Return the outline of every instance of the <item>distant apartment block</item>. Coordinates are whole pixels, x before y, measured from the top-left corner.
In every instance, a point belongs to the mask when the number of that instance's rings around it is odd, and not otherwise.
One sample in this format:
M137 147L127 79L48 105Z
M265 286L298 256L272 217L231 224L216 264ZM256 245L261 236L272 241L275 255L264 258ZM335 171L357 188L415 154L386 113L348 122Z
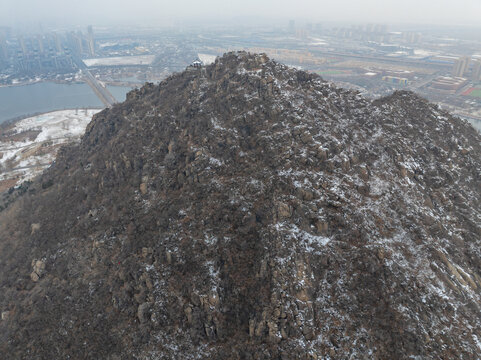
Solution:
M466 56L459 58L455 63L452 72L452 76L457 77L463 77L469 66L469 65L471 58L467 56Z
M402 37L404 41L405 42L411 44L416 44L420 42L421 38L421 34L417 32L404 32Z
M473 63L472 75L471 77L473 81L477 81L476 82L481 80L481 60L475 60Z
M89 53L90 56L95 56L95 45L93 31L91 24L87 29L87 38Z
M6 40L4 36L1 33L0 35L0 61L6 61L8 57L8 53Z
M296 28L295 21L296 20L290 20L289 23L288 29L290 33L295 33Z

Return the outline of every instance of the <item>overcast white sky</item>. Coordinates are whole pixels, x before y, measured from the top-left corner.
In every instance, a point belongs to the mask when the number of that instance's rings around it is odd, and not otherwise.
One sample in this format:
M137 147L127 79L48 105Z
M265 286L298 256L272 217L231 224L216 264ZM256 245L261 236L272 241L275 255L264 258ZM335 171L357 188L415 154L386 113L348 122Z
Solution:
M228 19L249 16L285 19L304 19L312 21L328 21L399 23L457 24L481 25L481 0L239 0L88 0L0 0L0 25L16 25L32 23L41 23L47 25L51 23L74 24L89 24L100 25L104 23L147 22L151 23L157 20L179 20L191 18L199 19Z

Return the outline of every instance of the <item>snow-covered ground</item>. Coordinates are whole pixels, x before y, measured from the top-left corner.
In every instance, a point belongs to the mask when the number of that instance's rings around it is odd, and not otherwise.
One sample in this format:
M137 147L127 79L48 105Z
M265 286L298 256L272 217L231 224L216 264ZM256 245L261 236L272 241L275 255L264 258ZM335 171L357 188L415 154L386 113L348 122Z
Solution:
M112 66L135 65L149 65L155 60L155 55L141 55L139 56L128 56L116 57L100 58L84 59L83 61L87 67L100 66Z
M203 65L209 65L215 62L215 60L217 56L215 55L200 53L198 53L198 56L200 60L205 64Z
M73 141L77 141L83 134L87 125L94 114L101 110L95 109L85 110L65 110L52 112L20 120L9 127L0 138L0 192L4 190L2 183L8 187L16 185L37 175L52 163L60 145Z
M311 40L313 41L308 45L315 46L324 46L329 44L324 39L320 38L310 37L310 41Z

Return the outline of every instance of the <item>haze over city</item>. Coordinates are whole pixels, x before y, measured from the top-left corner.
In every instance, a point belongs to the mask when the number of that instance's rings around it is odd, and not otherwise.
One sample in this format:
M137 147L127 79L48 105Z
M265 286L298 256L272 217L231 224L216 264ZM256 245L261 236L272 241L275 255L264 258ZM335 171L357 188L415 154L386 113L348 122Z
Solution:
M29 0L3 0L0 5L0 22L9 26L26 26L32 23L52 24L56 25L98 23L106 24L131 23L159 24L175 20L185 20L192 19L210 21L222 21L243 18L283 19L296 17L310 20L360 22L410 23L453 25L479 25L479 14L481 14L481 2L477 0L461 0L457 1L445 0L406 0L402 1L394 0L379 1L375 0L331 0L327 1L305 0L296 1L286 0L265 0L261 1L251 0L235 1L215 0L195 1L191 0L177 1L159 1L149 0L129 1L107 0L99 1L91 0L77 1L47 0L43 1Z

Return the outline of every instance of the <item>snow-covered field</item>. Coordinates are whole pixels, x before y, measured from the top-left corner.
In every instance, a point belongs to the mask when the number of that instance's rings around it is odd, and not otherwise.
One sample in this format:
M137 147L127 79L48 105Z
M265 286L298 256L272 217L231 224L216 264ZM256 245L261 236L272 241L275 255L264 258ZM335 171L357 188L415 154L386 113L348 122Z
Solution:
M0 140L0 192L4 190L5 184L9 187L30 179L37 175L52 163L60 145L78 140L84 132L93 115L101 110L95 109L85 110L65 110L52 112L20 120L4 130Z
M139 56L128 56L116 57L100 58L84 59L83 61L87 67L100 66L117 66L140 65L149 65L155 60L155 55L141 55Z

